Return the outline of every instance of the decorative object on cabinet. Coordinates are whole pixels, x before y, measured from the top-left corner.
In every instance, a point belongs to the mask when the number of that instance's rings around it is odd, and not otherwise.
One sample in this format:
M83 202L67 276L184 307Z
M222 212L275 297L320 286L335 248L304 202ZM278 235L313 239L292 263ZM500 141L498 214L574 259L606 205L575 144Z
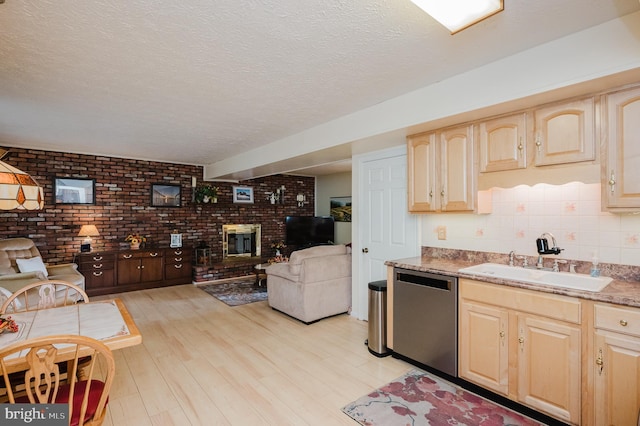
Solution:
M503 0L477 0L472 2L468 1L454 0L445 1L433 0L410 0L416 5L445 27L450 30L451 34L455 34L471 26L500 12L504 9Z
M54 184L55 204L95 204L95 179L84 179L72 178L56 177L54 180Z
M95 237L100 236L98 229L95 225L82 225L82 226L78 234L79 237L85 237L81 245L80 252L91 252L91 244L92 240L91 237Z
M233 203L254 203L254 195L253 188L244 186L233 186Z
M181 185L151 184L151 207L181 207Z
M202 204L213 203L217 203L218 199L217 200L219 188L215 186L208 184L202 184L196 187L195 191L195 195L194 202Z
M142 236L138 234L129 234L125 239L125 241L130 243L130 248L133 250L139 249L141 245L147 241L146 237Z
M1 161L0 162L0 210L41 210L44 206L44 195L43 188L28 174ZM8 151L4 151L0 157L0 160L5 157Z
M170 247L173 248L177 248L182 247L182 235L180 232L179 234L177 230L174 230L171 234Z
M346 197L330 197L330 216L334 218L334 221L339 222L352 222L352 199L351 195Z

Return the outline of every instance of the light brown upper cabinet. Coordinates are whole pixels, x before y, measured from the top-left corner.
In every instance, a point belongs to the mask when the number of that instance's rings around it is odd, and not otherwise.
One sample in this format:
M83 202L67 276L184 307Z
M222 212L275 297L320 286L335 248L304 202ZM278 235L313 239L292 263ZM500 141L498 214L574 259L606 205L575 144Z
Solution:
M538 108L534 112L534 119L535 165L539 166L578 162L595 160L595 110L593 97Z
M473 211L475 207L475 188L476 180L474 171L473 126L469 125L440 130L442 131L413 135L407 138L408 156L408 211L415 213L434 212Z
M637 210L640 206L640 144L639 140L640 136L640 86L635 88L612 93L606 96L606 110L607 136L605 156L602 161L603 169L603 180L602 184L603 192L602 200L606 209L623 211L628 210Z
M489 172L520 169L526 168L526 113L520 113L518 114L501 117L481 122L478 127L479 131L480 153L480 172Z

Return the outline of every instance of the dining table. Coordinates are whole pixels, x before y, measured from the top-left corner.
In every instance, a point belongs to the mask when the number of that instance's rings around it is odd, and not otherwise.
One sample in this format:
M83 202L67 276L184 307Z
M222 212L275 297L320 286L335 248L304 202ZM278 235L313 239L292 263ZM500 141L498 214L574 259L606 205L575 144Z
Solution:
M123 302L118 298L63 306L53 308L5 314L15 321L18 327L18 332L5 332L0 335L0 349L21 341L42 336L64 334L81 335L101 341L112 350L133 346L142 343L141 334ZM20 370L20 365L24 363L26 350L5 360L8 370ZM59 348L59 353L64 354L64 348Z

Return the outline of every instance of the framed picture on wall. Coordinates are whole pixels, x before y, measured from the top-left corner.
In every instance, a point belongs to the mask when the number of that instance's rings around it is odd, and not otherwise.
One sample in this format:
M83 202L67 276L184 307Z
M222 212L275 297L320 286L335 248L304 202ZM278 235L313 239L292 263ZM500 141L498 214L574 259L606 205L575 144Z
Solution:
M56 177L54 180L54 188L55 204L95 204L95 179L82 179L72 178Z
M352 197L330 197L330 214L336 222L352 222Z
M233 203L254 203L254 197L253 188L249 187L239 186L233 186Z
M151 184L151 206L156 207L181 207L181 185Z

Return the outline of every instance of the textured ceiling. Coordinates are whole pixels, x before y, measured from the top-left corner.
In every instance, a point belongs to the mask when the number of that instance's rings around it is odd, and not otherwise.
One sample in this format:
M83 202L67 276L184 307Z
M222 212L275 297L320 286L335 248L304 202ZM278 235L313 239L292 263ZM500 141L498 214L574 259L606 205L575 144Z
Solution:
M453 36L408 0L185 0L181 1L155 0L116 1L112 0L8 0L0 6L0 145L96 154L205 165L242 153L514 53L639 10L638 0L505 0L505 11Z

